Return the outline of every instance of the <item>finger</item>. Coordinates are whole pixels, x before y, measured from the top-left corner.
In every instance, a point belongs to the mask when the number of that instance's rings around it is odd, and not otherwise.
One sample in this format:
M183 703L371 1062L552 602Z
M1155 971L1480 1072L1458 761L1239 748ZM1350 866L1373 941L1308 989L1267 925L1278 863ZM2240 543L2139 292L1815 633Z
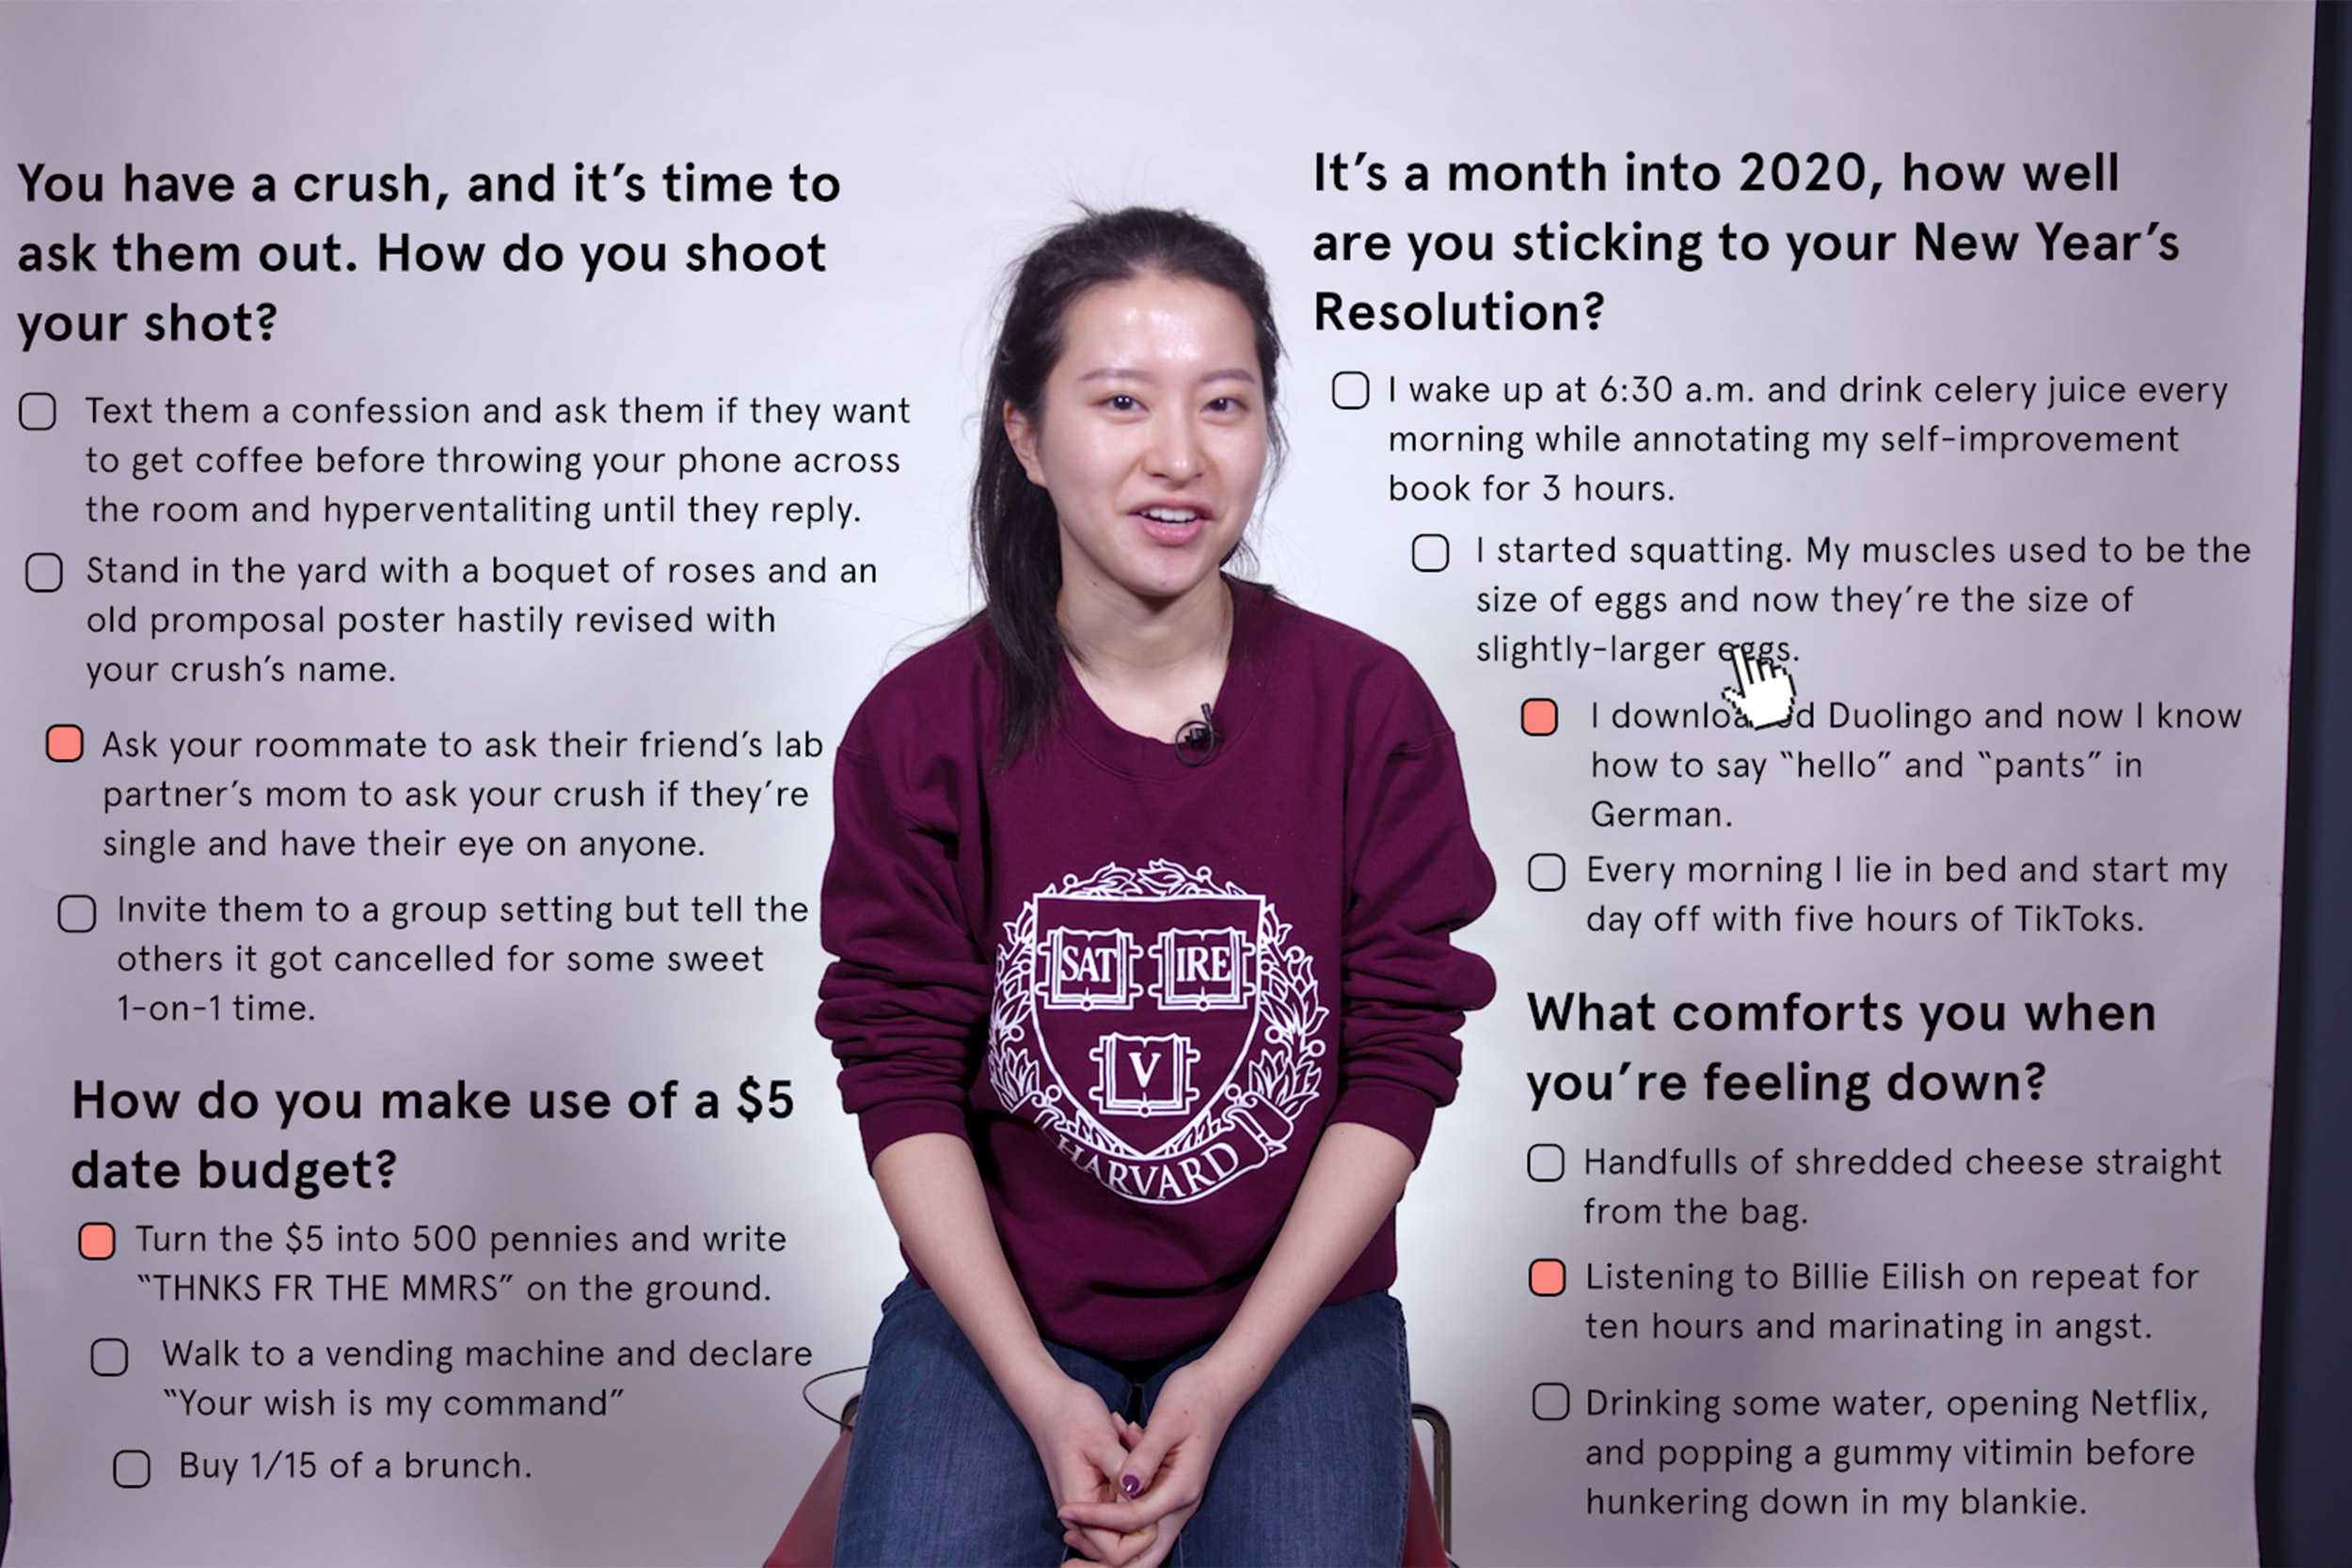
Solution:
M1172 1423L1162 1421L1146 1428L1139 1442L1133 1444L1125 1457L1125 1469L1117 1473L1121 1491L1129 1497L1140 1497L1154 1484L1169 1451L1181 1439L1183 1434Z
M1115 1566L1123 1563L1145 1546L1156 1526L1156 1516L1143 1515L1113 1521L1094 1520L1084 1521L1090 1533L1102 1544L1107 1561ZM1119 1469L1114 1468L1104 1475L1098 1489L1077 1499L1081 1505L1090 1503L1099 1507L1130 1506L1118 1481Z
M1164 1471L1160 1483L1134 1499L1076 1500L1060 1505L1057 1517L1066 1525L1073 1525L1092 1531L1126 1534L1164 1523L1168 1516L1186 1515L1199 1505L1200 1490L1178 1470Z
M1062 1539L1066 1549L1072 1554L1065 1561L1101 1563L1105 1561L1103 1546L1092 1534L1073 1527L1066 1529Z
M1136 1529L1118 1533L1110 1537L1111 1543L1109 1562L1116 1568L1131 1563L1150 1550L1161 1534L1156 1521Z
M1086 1524L1072 1517L1070 1509L1066 1508L1060 1516L1067 1527L1064 1537L1065 1544L1082 1546L1093 1560L1118 1568L1150 1548L1161 1532L1158 1521L1154 1519L1128 1528ZM1103 1507L1131 1505L1098 1505Z
M1057 1515L1064 1524L1079 1527L1095 1535L1115 1537L1141 1530L1154 1525L1165 1510L1153 1509L1139 1501L1104 1499L1093 1501L1073 1501L1061 1506Z
M1147 1526L1138 1530L1121 1531L1115 1529L1081 1527L1073 1524L1065 1533L1064 1542L1085 1551L1091 1560L1119 1568L1149 1546L1155 1534L1156 1526Z
M1165 1504L1154 1507L1124 1496L1117 1480L1104 1478L1085 1488L1067 1494L1069 1500L1058 1506L1057 1516L1064 1524L1081 1527L1105 1547L1119 1537L1152 1528L1168 1510Z
M1090 1443L1086 1454L1087 1461L1100 1473L1104 1485L1106 1497L1134 1495L1134 1491L1121 1488L1122 1476L1133 1469L1132 1439L1123 1443L1120 1440L1126 1437L1126 1423L1121 1423L1109 1441L1096 1440Z
M1142 1568L1143 1564L1158 1562L1168 1555L1166 1548L1154 1549L1159 1539L1159 1532L1155 1525L1120 1538L1120 1555L1109 1568Z
M1202 1478L1180 1455L1161 1470L1153 1483L1135 1499L1136 1506L1151 1510L1159 1517L1198 1507L1203 1492Z
M1733 651L1733 661L1738 683L1743 691L1752 690L1757 682L1755 666L1745 648L1736 647Z
M1057 1497L1109 1501L1118 1496L1114 1478L1125 1453L1115 1442L1108 1447L1118 1456L1107 1468L1102 1462L1104 1456L1090 1452L1072 1457L1058 1467L1054 1491ZM1086 1530L1088 1555L1096 1561L1111 1561L1116 1555L1119 1530L1095 1528ZM1064 1514L1064 1523L1076 1523Z
M1072 1528L1065 1530L1063 1544L1073 1551L1084 1554L1083 1560L1104 1564L1105 1568L1127 1568L1151 1548L1159 1538L1156 1526L1127 1533Z
M1170 1554L1181 1531L1195 1511L1190 1507L1173 1513L1162 1522L1158 1541L1126 1568L1157 1568Z
M1118 1544L1121 1531L1114 1528L1104 1528L1064 1517L1063 1522L1074 1530L1084 1539L1089 1555L1099 1560L1110 1560L1118 1553Z

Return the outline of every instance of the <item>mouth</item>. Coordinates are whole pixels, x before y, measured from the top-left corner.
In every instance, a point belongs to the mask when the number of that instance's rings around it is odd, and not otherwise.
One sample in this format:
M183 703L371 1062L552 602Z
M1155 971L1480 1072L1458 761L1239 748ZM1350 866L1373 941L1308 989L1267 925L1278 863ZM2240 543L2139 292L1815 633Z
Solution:
M1211 519L1210 513L1198 507L1162 504L1136 508L1130 515L1139 522L1148 537L1164 544L1180 544L1187 542L1205 530Z

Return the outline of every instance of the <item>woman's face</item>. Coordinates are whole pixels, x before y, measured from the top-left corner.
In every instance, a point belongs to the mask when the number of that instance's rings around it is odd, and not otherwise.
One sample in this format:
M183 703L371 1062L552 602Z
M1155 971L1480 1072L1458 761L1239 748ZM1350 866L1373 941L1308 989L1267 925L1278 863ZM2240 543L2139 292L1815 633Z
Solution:
M1198 281L1146 274L1088 291L1068 308L1061 356L1047 381L1038 420L1006 409L1007 433L1030 480L1049 491L1060 524L1064 594L1104 594L1161 606L1202 587L1237 546L1256 499L1267 451L1266 410L1250 317L1231 293Z

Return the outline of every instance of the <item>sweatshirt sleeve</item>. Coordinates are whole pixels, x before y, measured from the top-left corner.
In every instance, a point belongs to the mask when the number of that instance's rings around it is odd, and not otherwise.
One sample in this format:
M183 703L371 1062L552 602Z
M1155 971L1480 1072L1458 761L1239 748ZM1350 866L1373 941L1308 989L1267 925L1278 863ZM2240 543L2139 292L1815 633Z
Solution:
M965 1137L968 1089L983 1042L992 978L991 964L972 934L958 872L960 855L977 854L966 799L977 783L949 757L876 738L873 726L853 722L837 754L834 784L835 832L821 893L820 932L824 947L835 957L820 985L817 1024L842 1065L837 1083L847 1110L857 1116L868 1164L887 1145L919 1132L943 1132Z
M1494 872L1474 836L1454 737L1417 676L1400 670L1408 689L1375 735L1350 782L1346 829L1351 872L1343 937L1341 1085L1333 1120L1367 1123L1397 1137L1420 1158L1437 1108L1453 1100L1462 1064L1457 1033L1467 1011L1485 1006L1495 995L1494 973L1483 958L1453 945L1450 935L1485 911L1495 893Z

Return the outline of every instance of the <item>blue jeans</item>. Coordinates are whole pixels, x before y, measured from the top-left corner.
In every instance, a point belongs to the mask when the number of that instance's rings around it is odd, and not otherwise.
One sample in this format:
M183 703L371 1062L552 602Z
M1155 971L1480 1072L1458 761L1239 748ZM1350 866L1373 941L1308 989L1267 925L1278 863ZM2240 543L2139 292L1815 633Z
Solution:
M1388 1293L1375 1292L1317 1310L1230 1428L1214 1463L1200 1507L1183 1528L1169 1564L1393 1564L1401 1559L1408 1495L1410 1413L1403 1311ZM907 1280L883 1304L849 1455L834 1556L837 1564L1058 1564L1068 1556L1048 1482L1030 1439L956 1323L932 1291ZM1205 1342L1178 1355L1140 1384L1101 1358L1048 1341L1045 1347L1066 1372L1098 1391L1110 1410L1145 1421L1167 1376L1210 1348Z

